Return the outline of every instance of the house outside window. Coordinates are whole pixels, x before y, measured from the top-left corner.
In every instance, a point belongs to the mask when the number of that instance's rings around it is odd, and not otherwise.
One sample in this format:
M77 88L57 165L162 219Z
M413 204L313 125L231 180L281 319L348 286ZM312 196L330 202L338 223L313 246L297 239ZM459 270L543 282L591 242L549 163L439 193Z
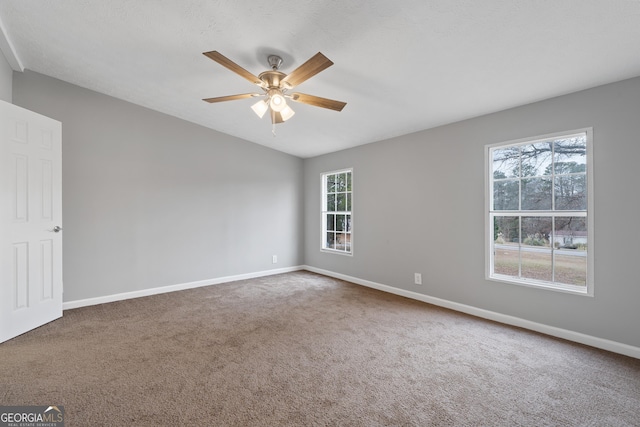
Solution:
M322 193L321 213L322 223L321 250L335 253L351 255L353 246L352 231L352 169L345 169L345 170L323 173L321 177Z
M592 128L490 145L486 147L487 167L487 278L522 285L538 287L580 294L593 295L593 217Z

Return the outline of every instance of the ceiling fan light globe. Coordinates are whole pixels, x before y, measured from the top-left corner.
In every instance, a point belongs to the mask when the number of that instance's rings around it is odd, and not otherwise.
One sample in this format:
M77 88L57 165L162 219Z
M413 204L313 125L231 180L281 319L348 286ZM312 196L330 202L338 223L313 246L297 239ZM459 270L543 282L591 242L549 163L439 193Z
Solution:
M292 117L295 113L287 104L280 112L281 116L283 121L286 121Z
M267 104L264 100L260 100L251 107L256 114L258 115L258 117L262 118L268 109L269 108L269 104Z
M277 112L281 112L283 109L287 107L286 101L284 97L281 93L278 92L271 95L269 105L271 109Z

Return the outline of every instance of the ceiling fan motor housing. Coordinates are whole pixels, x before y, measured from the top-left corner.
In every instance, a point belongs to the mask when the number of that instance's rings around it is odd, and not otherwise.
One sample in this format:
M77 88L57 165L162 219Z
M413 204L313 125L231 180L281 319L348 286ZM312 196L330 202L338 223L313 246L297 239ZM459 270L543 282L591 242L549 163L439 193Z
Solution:
M266 71L259 74L259 79L265 84L268 89L277 89L281 88L281 80L287 75L283 73L275 70L271 71Z

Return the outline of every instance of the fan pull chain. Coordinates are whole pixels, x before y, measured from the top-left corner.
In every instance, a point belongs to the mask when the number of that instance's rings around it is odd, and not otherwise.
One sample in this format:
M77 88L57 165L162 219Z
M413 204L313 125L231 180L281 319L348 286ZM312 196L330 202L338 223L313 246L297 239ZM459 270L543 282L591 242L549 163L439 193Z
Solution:
M276 123L272 124L272 131L273 137L276 137L276 126L275 124Z

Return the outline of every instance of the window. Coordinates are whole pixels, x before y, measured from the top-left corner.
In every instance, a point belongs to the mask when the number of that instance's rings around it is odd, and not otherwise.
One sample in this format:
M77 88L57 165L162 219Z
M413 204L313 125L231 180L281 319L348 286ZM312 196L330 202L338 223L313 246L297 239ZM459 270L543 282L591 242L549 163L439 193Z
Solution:
M487 146L488 256L488 278L513 283L592 295L593 289L593 233L591 209L593 205L592 188L592 129L585 129L577 131L534 138Z
M322 174L322 235L321 239L322 243L322 250L345 254L352 254L352 169L338 171L326 173Z

